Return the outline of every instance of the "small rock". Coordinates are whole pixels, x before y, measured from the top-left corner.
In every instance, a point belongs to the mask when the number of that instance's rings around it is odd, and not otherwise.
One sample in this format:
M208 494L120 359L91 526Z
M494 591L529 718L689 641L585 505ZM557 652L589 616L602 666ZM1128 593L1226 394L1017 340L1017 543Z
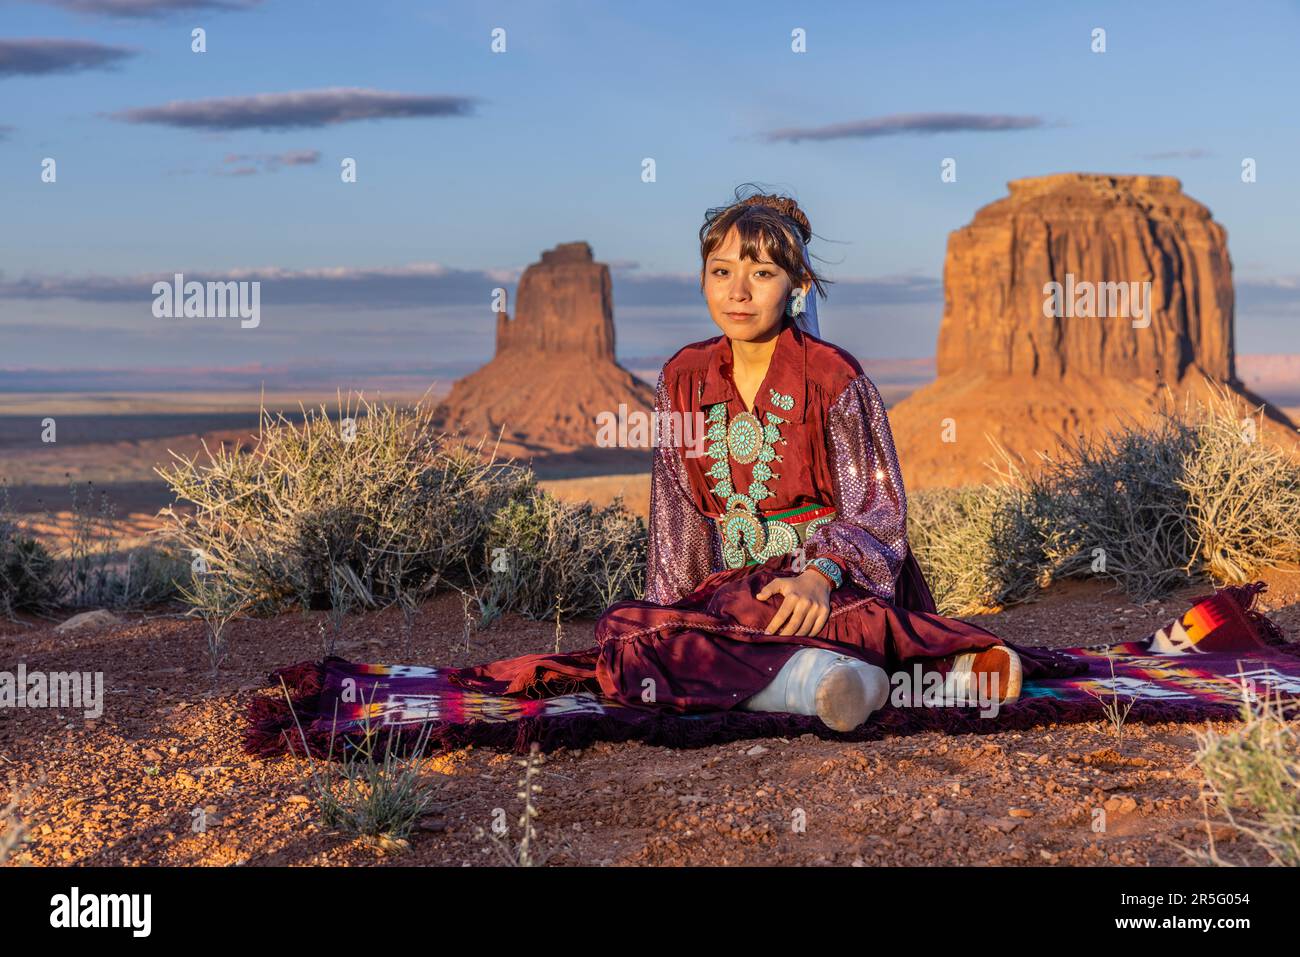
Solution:
M1108 813L1123 814L1130 813L1136 809L1137 803L1135 799L1130 796L1112 796L1105 801L1103 806Z
M286 800L287 803L294 804L307 804L311 803L310 798L304 795L291 795Z
M1031 810L1023 808L1012 808L1007 812L1011 817L1020 818L1029 818L1033 817L1034 812Z
M745 752L746 755L751 756L757 756L768 752L768 748L760 744L757 744Z
M910 825L904 824L900 824L897 828L895 832L896 837L905 837L911 834L914 830Z
M93 628L108 627L121 624L122 620L106 610L99 609L78 614L56 626L54 631L61 634L85 628Z

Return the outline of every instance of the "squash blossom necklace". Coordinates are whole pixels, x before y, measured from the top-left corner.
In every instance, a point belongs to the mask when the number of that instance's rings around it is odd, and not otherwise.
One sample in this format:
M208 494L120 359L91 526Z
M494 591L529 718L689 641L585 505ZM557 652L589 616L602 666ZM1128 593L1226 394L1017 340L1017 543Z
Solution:
M745 411L728 420L726 402L711 405L707 417L708 456L715 461L706 474L718 481L711 491L726 501L726 510L721 517L723 559L730 568L741 567L746 561L746 550L759 563L772 556L788 552L799 545L799 535L792 526L780 521L763 522L757 502L774 495L765 482L778 476L770 465L783 459L775 450L777 443L786 444L777 426L788 421L769 411L763 423L751 412ZM740 492L733 486L729 459L742 464L755 463L752 470L753 479L746 492ZM794 398L769 388L772 404L785 411L793 408Z

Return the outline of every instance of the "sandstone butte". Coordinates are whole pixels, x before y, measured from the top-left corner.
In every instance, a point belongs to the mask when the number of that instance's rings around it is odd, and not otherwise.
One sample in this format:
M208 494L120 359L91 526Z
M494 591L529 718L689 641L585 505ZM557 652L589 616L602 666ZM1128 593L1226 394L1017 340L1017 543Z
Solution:
M508 455L548 454L594 447L599 413L618 415L621 403L628 412L650 413L654 404L654 389L616 363L611 273L607 264L595 262L588 243L572 241L543 252L540 261L527 266L518 284L516 313L512 319L504 310L497 315L495 355L486 365L456 382L437 412L444 428L461 431L470 442L487 436L485 450L492 450L500 434L500 450Z
M991 438L1032 470L1043 453L1059 452L1061 436L1094 435L1127 419L1148 420L1165 401L1182 408L1217 385L1227 389L1243 412L1264 405L1264 439L1296 448L1295 424L1239 382L1234 365L1234 294L1226 231L1204 206L1183 193L1178 179L1162 176L1067 173L1011 181L1008 196L977 210L972 222L950 234L944 266L944 309L937 347L936 378L890 410L891 423L908 489L976 483L995 479L986 463L999 460ZM1102 317L1081 298L1074 315L1045 315L1046 285L1054 282L1081 295L1085 283L1150 283L1149 314Z

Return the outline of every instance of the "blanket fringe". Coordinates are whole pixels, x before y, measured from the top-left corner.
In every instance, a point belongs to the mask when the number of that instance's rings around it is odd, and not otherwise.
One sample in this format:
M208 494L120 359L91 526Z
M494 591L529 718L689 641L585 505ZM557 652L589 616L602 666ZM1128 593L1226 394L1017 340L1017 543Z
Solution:
M1218 590L1229 597L1238 605L1247 621L1254 627L1258 636L1263 643L1294 656L1300 657L1300 645L1290 642L1280 626L1265 614L1253 607L1258 596L1268 590L1268 582L1258 580L1247 584L1226 586Z
M242 739L246 751L264 757L280 756L301 746L294 714L315 714L318 710L326 666L330 660L344 660L332 656L321 662L304 661L271 672L267 680L276 689L274 695L258 695L250 702L246 714L247 726Z

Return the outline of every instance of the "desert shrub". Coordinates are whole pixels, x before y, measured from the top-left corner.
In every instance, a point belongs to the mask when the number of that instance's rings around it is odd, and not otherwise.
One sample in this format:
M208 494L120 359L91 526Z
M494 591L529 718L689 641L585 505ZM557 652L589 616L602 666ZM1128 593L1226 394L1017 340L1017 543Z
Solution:
M244 611L246 600L243 594L231 587L225 577L219 573L208 572L193 575L190 584L179 588L180 597L191 606L190 614L202 619L205 626L205 636L212 674L214 679L229 650L229 644L226 629Z
M17 611L42 610L56 603L59 590L57 570L53 557L41 543L23 534L15 524L0 516L0 614L9 615Z
M393 600L403 586L429 592L441 580L471 584L478 574L488 524L495 510L534 485L530 470L483 459L478 450L450 442L431 428L431 408L390 406L349 399L334 422L325 407L307 412L299 425L264 411L255 447L206 450L206 461L183 458L160 472L178 498L194 504L193 514L164 510L172 539L207 570L221 571L255 608L268 611L296 602L315 609L331 606L331 586L345 580L358 606L370 607Z
M102 561L99 554L61 559L60 605L73 608L137 608L164 603L179 597L178 587L190 578L189 564L167 549L145 546L129 550L123 554L110 554L111 561Z
M145 546L120 553L113 525L113 510L105 494L96 498L90 485L85 492L70 484L72 518L67 545L56 553L24 532L9 508L7 489L0 488L0 615L19 611L49 611L58 607L138 607L157 604L176 598L178 583L189 577L188 563L164 548Z
M1197 433L1186 417L1164 410L1148 423L1125 422L1103 435L1067 438L1058 456L1043 457L1042 466L1033 476L1019 481L1032 505L1034 523L1041 535L1046 579L1091 576L1112 580L1137 602L1161 596L1189 581L1189 567L1195 550L1190 532L1188 495L1178 484L1188 461L1197 453Z
M440 788L436 781L427 776L424 758L429 747L432 723L422 724L411 742L403 743L399 735L391 734L371 717L371 702L367 700L360 734L341 740L331 734L327 756L313 759L297 714L293 712L295 727L310 766L309 788L324 825L359 838L388 854L408 849L408 837L420 818L439 809Z
M148 546L128 550L124 560L111 572L100 605L135 608L159 604L179 598L182 590L191 579L190 563L170 549Z
M206 461L182 458L161 473L179 498L194 503L193 513L165 510L171 538L207 570L219 573L249 600L250 610L272 611L295 602L310 608L373 607L394 602L410 605L442 584L489 593L498 608L552 614L557 593L566 616L593 611L599 602L630 594L644 570L644 524L617 504L604 509L562 504L540 490L530 469L484 457L482 443L470 448L434 430L429 406L403 408L348 400L339 418L355 425L345 432L324 408L305 413L300 425L265 413L255 447L207 450ZM504 580L490 570L493 546L507 548L517 559Z
M485 609L514 611L535 619L554 617L558 607L564 616L600 614L611 602L643 595L647 539L645 521L627 511L619 498L604 508L562 501L537 487L525 497L511 502L494 514L487 538L485 566L493 569L481 601Z
M1300 469L1286 451L1261 440L1262 418L1242 419L1228 393L1220 388L1209 401L1179 410L1166 405L1147 423L1126 422L1099 436L1066 438L1056 456L1041 456L1040 467L1030 475L1004 456L997 483L960 489L927 490L909 496L909 538L942 612L968 613L1020 600L1055 579L1091 576L1109 579L1137 602L1160 597L1206 571L1219 582L1243 582L1267 567L1300 564Z
M1262 409L1243 419L1224 391L1218 390L1203 407L1196 427L1196 452L1185 460L1178 484L1186 498L1194 560L1201 562L1217 581L1245 583L1263 567L1300 565L1300 470L1284 449L1260 440L1263 430Z
M10 616L17 611L39 611L57 603L60 588L58 568L51 553L37 539L25 534L12 511L8 486L0 485L0 614Z
M973 613L1022 600L1035 590L1043 563L1041 539L1025 494L1012 486L1005 484L922 490L909 496L908 533L910 546L925 575L941 614Z
M1205 776L1206 787L1230 825L1265 849L1275 864L1300 867L1300 743L1294 703L1284 701L1279 693L1242 685L1241 724L1226 734L1219 734L1212 728L1196 733L1199 745L1196 760ZM1195 853L1213 863L1222 863L1215 851Z
M61 603L74 608L97 607L110 604L110 595L120 590L114 558L119 543L114 523L117 514L106 492L100 491L97 495L92 482L82 491L74 481L68 487L71 504L71 524L65 549L60 553L61 585Z

